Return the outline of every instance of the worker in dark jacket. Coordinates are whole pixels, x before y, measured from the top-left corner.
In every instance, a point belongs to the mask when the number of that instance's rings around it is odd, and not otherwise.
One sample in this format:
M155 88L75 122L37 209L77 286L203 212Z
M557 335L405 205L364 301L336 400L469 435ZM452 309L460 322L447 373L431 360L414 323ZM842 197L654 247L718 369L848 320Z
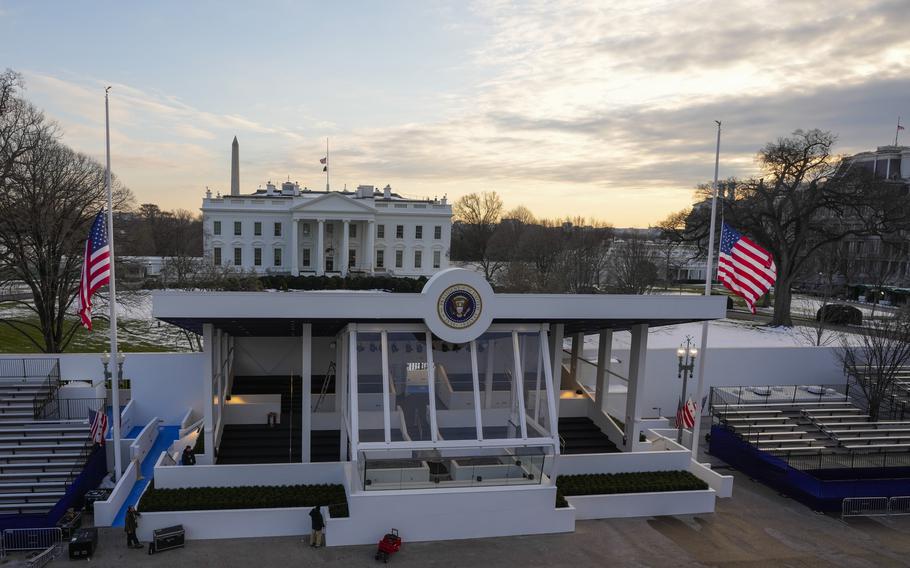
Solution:
M137 538L136 533L138 526L138 519L141 515L133 506L129 506L126 513L124 526L127 537L127 541L128 547L137 549L144 548Z
M325 525L323 516L318 505L313 507L309 513L311 520L312 529L310 541L310 546L316 548L314 547L324 546L324 531Z
M181 457L181 465L196 465L196 459L195 455L191 446L187 445L183 451Z

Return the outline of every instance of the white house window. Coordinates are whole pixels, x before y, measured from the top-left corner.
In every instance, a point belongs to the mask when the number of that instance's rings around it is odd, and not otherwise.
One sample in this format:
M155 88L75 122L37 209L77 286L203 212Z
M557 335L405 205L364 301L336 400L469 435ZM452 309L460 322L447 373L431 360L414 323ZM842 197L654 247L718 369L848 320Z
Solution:
M404 238L404 226L402 225L396 225L396 239L400 239Z
M384 224L380 224L378 225L377 226L377 238L381 239L385 238L385 228Z
M440 268L441 264L441 252L442 251L437 250L433 251L433 268L436 269Z
M376 267L379 268L384 268L384 250L377 250L376 253Z
M213 264L216 266L220 266L222 263L222 251L220 247L214 247L213 252Z
M349 268L353 268L356 264L356 250L354 249L350 249L349 252L348 262L348 266Z
M310 249L306 248L302 250L303 256L302 262L303 266L310 266Z
M262 249L258 247L254 248L254 265L257 266L261 266L262 262Z
M308 223L303 223L302 228L302 233L304 237L306 237L310 236L310 224Z
M234 235L239 237L242 233L242 223L239 221L235 221L234 224Z
M414 265L415 269L420 269L422 266L422 251L420 250L415 250L414 255Z
M274 236L279 238L282 234L282 225L280 222L276 222L275 224L274 222Z
M352 223L350 224L349 225L349 237L352 238L356 238L357 236L357 225L356 225Z
M282 249L278 248L274 248L274 255L273 262L274 266L279 267L282 265Z
M254 236L261 236L262 232L262 223L260 222L254 222Z
M219 221L214 221L213 224L213 234L216 235L221 235L221 222Z
M402 268L403 264L403 251L401 250L396 250L395 253L395 267L398 268Z
M442 236L442 227L438 225L434 227L434 239L437 240L441 240Z
M234 247L234 266L238 266L242 265L242 248L238 247Z
M334 224L332 223L327 223L325 226L325 230L328 235L333 235L334 233Z
M418 239L422 239L423 237L423 226L418 224L415 228L415 238Z

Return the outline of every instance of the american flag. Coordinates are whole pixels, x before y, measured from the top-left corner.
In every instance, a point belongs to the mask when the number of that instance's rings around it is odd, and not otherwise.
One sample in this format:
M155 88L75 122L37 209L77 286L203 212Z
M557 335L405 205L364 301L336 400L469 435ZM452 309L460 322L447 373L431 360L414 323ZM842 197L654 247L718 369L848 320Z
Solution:
M108 418L106 412L99 410L94 413L91 428L91 438L93 443L97 443L103 445L105 442L105 435L108 424Z
M728 289L745 300L751 312L755 313L754 303L773 286L776 280L776 267L770 253L723 222L720 244L717 277Z
M79 288L79 313L83 326L90 331L92 330L92 295L101 287L109 283L110 277L110 255L105 214L104 209L96 215L89 235L85 245L84 259Z
M689 429L693 428L695 423L696 409L697 411L696 404L689 398L684 405L680 405L677 412L676 419L677 428L682 427Z

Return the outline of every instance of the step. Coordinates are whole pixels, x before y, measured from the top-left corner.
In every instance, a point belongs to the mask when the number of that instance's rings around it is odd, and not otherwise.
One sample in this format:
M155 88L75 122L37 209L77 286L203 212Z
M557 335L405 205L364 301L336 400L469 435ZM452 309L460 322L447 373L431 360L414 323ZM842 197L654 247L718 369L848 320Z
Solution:
M0 463L0 474L15 472L25 472L31 470L38 472L44 472L49 471L58 472L62 471L69 472L83 464L74 461L56 461L44 463ZM3 475L0 475L1 480Z
M0 445L12 445L35 444L45 443L49 444L66 442L71 443L75 442L84 443L89 439L89 434L63 434L59 435L47 434L23 433L17 436L11 435L0 435Z
M0 483L14 482L21 483L28 483L33 479L35 483L56 482L68 483L70 475L71 469L63 471L33 472L0 473Z
M17 500L28 503L38 500L43 500L54 499L58 500L66 493L63 491L46 491L44 492L5 493L0 493L0 503L12 500Z
M65 481L49 481L47 482L0 482L0 495L6 495L12 493L17 493L43 491L53 491L55 490L63 492L65 491L67 484Z
M4 453L0 454L0 466L13 463L23 463L27 462L35 464L41 464L46 463L51 464L63 460L76 460L82 455L80 451L65 450L65 451L45 453L28 452L20 454L10 453Z
M87 444L83 442L69 443L47 444L17 444L13 445L5 444L0 444L0 456L8 452L13 453L43 451L47 451L53 454L63 451L71 451L80 452Z
M46 512L53 508L57 504L57 500L53 502L44 502L36 503L18 504L0 503L0 513L17 513L21 514L34 513L41 513Z
M0 424L0 436L7 434L27 435L31 434L38 435L45 435L53 433L83 433L87 436L91 430L89 425L65 425L58 426L36 422L27 422L14 427L6 423Z

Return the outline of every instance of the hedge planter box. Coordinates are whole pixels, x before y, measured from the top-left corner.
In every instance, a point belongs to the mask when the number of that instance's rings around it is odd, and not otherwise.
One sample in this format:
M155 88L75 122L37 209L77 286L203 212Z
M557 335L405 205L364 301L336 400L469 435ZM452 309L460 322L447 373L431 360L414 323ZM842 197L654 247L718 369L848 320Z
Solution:
M615 518L694 514L714 512L716 493L712 488L705 490L610 494L606 495L569 496L565 499L576 511L576 520Z

